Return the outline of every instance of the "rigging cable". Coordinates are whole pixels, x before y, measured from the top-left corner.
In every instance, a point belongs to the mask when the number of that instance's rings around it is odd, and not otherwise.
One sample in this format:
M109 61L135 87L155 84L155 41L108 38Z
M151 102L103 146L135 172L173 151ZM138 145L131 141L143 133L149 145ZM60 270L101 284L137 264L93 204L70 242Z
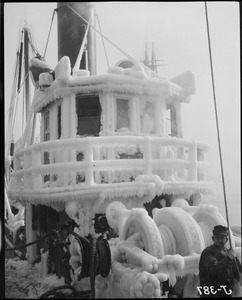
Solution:
M229 223L228 212L226 196L225 185L223 168L222 155L221 150L220 135L219 131L218 118L216 100L215 88L214 77L212 59L212 55L210 37L209 27L208 16L207 8L207 4L205 1L205 12L206 16L207 32L208 40L209 52L210 62L211 72L212 82L213 94L215 111L216 123L217 132L218 142L219 151L220 161L221 170L222 180L223 190L225 206L226 215L227 223L228 228L230 228ZM231 244L231 240L230 231L229 234L229 238L230 248L232 248Z
M21 91L18 91L14 97L14 100L17 96L17 99L14 111L14 115L12 124L11 131L13 132L15 124L17 110L17 106L19 102L19 98L20 94L18 93ZM28 72L25 77L22 83L21 84L19 89L21 89L26 80L26 79L30 72ZM23 122L23 117L22 120ZM23 132L23 127L22 130Z
M23 42L22 40L23 36L23 32L22 30L21 41L20 47L19 62L19 70L18 85L17 90L19 94L20 86L21 79L22 69L22 64L23 48Z
M110 40L106 37L98 30L92 25L90 25L91 27L105 39L117 49L131 60L132 62L137 63L139 62L126 53L116 45ZM83 20L88 24L88 21L77 12L69 5L67 4L68 7Z
M45 59L45 56L48 44L51 31L52 27L55 14L56 9L55 11L54 9L53 13L50 27L47 40L46 45L44 52L43 58L44 57Z
M22 124L21 133L21 137L23 134L24 123L25 117L24 119L25 105L26 105L25 101L26 95L25 96L25 91L23 88L22 99L23 97L22 104L22 117L23 115L22 120ZM27 78L27 75L26 76Z
M39 53L33 43L31 34L30 33L29 31L29 37L28 41L32 49L32 51L35 55L36 57L41 59L42 58L43 58Z
M10 152L10 146L9 148L10 142L10 138L12 138L13 133L12 129L13 125L13 117L15 109L15 103L17 83L18 64L19 62L19 49L16 54L17 55L16 58L14 74L12 86L12 91L10 101L10 105L5 117L5 119L8 113L8 123L6 137L5 151L5 155L8 156Z
M81 46L81 47L78 54L75 64L73 68L73 72L77 71L79 69L80 63L83 53L85 46L86 48L87 40L87 36L89 29L92 19L92 13L89 19L88 25L85 32Z
M106 49L103 36L102 34L99 18L97 14L95 15L98 22L99 29L101 33L101 36L104 49L106 59L107 63L108 68L110 66L109 63L109 62Z
M92 25L89 25L98 33L113 46L124 55L134 63L134 64L139 63L140 63L139 61L135 59L120 48L111 41ZM143 63L143 67L147 70L154 76L157 78L164 79L164 78L155 72L145 65ZM88 24L88 21L84 18L69 5L68 4L64 6L67 6L76 14L83 20ZM169 84L172 85L172 83Z

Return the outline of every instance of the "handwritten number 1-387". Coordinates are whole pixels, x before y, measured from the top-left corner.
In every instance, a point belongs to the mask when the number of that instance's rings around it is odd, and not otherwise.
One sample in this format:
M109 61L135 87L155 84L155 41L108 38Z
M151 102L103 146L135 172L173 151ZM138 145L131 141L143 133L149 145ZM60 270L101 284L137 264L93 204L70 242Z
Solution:
M231 295L232 291L231 289L226 290L226 285L220 285L220 289L219 287L216 291L214 288L214 286L197 286L197 289L199 293L199 295L203 295L201 294L207 295L214 294L214 296L217 292L222 290L223 289L226 294L227 295ZM203 289L203 293L202 291Z

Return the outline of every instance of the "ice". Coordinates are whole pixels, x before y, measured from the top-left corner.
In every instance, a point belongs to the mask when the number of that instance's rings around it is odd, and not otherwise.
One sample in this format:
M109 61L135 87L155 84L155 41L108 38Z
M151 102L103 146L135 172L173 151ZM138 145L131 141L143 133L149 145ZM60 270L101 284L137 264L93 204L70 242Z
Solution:
M179 280L184 281L183 296L196 295L196 290L199 258L203 249L211 243L212 228L218 224L226 225L226 221L215 206L202 203L198 197L194 200L196 207L189 206L187 200L196 190L196 194L211 192L205 180L197 188L197 151L199 146L205 152L208 146L196 142L179 138L166 136L166 101L169 96L175 96L174 107L177 113L177 124L181 131L181 102L190 102L190 95L195 91L193 74L188 72L170 81L164 79L151 77L141 63L125 70L118 67L110 67L107 74L91 76L86 70L76 70L72 75L69 57L63 57L55 68L55 78L53 82L50 74L43 74L40 79L41 88L36 91L22 142L22 150L18 151L15 164L19 166L17 176L24 174L25 186L19 184L17 191L25 190L35 197L35 204L43 204L51 207L58 211L64 210L76 224L74 232L82 236L93 233L93 218L96 213L105 212L109 226L118 233L118 237L108 241L111 254L111 269L108 278L96 277L96 289L99 297L142 298L161 298L161 284L168 279L171 286L175 287ZM77 137L76 113L75 108L75 94L99 94L102 107L106 115L101 114L102 125L99 137ZM40 142L30 147L29 136L35 114L39 113L50 103L50 141L43 142L43 135ZM74 270L71 283L76 284L82 267L82 252L76 240L69 237L70 247L70 257L69 264ZM165 199L160 199L161 209L153 209L153 219L142 206L144 202L149 202L157 196L164 194L172 195L169 208ZM47 273L48 252L41 251L41 262L34 264L39 280L50 278ZM175 168L185 169L184 163L176 153L179 148L188 147L189 151L186 169L188 174L186 178L174 173ZM167 172L163 179L154 172L154 164L151 160L159 154L163 159L162 164L167 167ZM241 232L233 226L231 240L237 256L241 256ZM10 214L11 221L8 225L14 232L24 223ZM58 126L57 113L57 104L62 104L61 127L61 138L57 137ZM50 151L50 164L42 165L40 152ZM133 101L119 103L112 95L128 95ZM85 176L85 182L78 185L74 174L80 170ZM138 153L143 155L136 159L120 161L123 153L130 156ZM108 179L103 185L94 181L102 171ZM40 184L40 174L43 170L50 175L50 180ZM114 105L119 107L116 114L124 114L125 118L119 118L114 115ZM76 161L76 152L84 153L83 161ZM28 252L28 258L35 260L31 248ZM33 232L28 231L28 240L34 240ZM163 150L158 153L158 149L150 145L164 146ZM136 109L141 111L137 120ZM132 182L124 180L133 176ZM26 213L31 220L30 209ZM43 131L44 117L40 127ZM36 67L37 61L31 63ZM106 155L108 159L100 159ZM106 116L110 119L105 123Z

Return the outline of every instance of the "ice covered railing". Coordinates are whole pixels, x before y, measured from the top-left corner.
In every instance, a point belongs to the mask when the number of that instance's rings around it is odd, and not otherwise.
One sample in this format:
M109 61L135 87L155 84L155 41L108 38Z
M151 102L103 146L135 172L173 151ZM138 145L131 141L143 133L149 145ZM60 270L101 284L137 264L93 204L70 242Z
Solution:
M108 191L113 195L125 192L141 197L145 194L150 193L158 194L174 192L195 192L210 193L213 188L210 182L205 180L205 171L208 166L204 159L203 153L207 150L205 145L191 141L177 138L145 137L111 136L113 137L90 137L50 141L39 143L18 151L14 157L14 169L12 181L8 192L17 196L38 193L40 197L46 193L74 192L79 191L84 195ZM44 164L44 155L49 158L48 164ZM63 196L60 193L59 198Z

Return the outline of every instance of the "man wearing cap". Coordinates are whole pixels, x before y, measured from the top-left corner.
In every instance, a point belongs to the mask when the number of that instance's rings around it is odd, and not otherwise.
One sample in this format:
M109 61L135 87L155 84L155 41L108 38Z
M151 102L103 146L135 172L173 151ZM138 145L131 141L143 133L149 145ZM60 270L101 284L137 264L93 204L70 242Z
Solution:
M233 250L232 249L228 250L225 246L228 240L229 232L227 227L220 225L214 226L213 235L212 237L214 244L206 248L205 248L201 254L199 265L199 272L200 286L198 286L198 289L200 297L232 297L235 283L235 280L240 281L241 265Z

